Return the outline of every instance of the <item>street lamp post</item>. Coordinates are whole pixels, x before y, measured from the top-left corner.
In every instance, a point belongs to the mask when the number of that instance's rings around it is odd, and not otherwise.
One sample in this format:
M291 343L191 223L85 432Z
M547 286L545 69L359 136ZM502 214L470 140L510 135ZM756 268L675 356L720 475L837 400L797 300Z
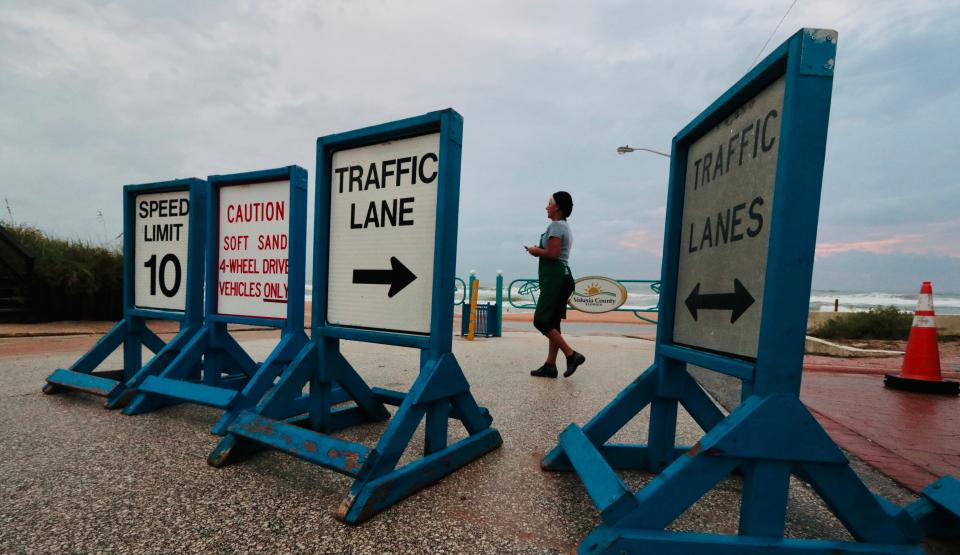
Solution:
M617 153L621 155L624 154L637 151L642 151L651 153L670 158L669 154L659 151L647 148L639 147L631 147L628 145L617 147Z

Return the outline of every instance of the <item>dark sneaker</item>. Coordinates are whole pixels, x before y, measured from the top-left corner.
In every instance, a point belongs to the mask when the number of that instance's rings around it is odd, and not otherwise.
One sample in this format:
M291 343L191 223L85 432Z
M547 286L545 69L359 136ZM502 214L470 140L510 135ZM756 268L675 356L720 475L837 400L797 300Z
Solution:
M585 356L580 353L575 351L571 356L566 358L566 370L563 375L564 379L565 378L572 376L579 366L585 362L586 360Z
M530 375L536 377L557 378L558 374L557 366L553 365L545 364L537 369L530 372Z

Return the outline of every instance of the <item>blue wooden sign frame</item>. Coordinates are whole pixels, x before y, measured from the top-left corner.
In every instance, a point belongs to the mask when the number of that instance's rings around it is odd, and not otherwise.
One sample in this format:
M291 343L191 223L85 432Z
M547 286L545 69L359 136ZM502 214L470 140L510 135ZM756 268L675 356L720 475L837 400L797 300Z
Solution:
M242 412L229 427L229 433L207 459L210 464L218 467L242 458L257 448L271 447L355 478L351 492L337 512L338 519L355 525L501 445L502 441L487 410L478 406L452 350L453 313L450 301L454 291L460 167L463 121L457 112L449 109L318 139L312 320L312 340L297 356L276 385L256 408ZM327 320L328 271L332 156L338 151L440 132L431 324L429 336L328 325ZM421 365L418 377L408 393L369 387L339 350L341 339L411 347L421 349ZM375 449L328 435L334 431L365 422L379 421L391 418ZM397 464L420 422L425 419L424 457L397 469ZM448 446L448 419L461 421L469 436ZM384 404L398 407L392 419ZM332 407L342 400L352 401L350 406ZM301 394L309 383L309 395ZM338 386L346 395L336 395Z
M913 516L919 507L900 508L871 493L851 469L846 458L801 402L799 394L837 37L836 31L802 29L781 45L674 137L673 141L662 272L661 307L654 364L583 427L572 424L560 434L559 444L541 461L544 470L576 470L600 511L602 523L580 543L580 553L662 552L691 553L922 553L917 545L924 532ZM757 357L754 361L673 343L673 336L688 148L697 140L782 76L786 78ZM743 489L738 536L668 532L665 528L727 475L735 471L743 472ZM785 518L791 473L808 482L855 538L854 542L784 539ZM686 370L687 363L742 379L742 404L726 417ZM606 443L630 420L646 406L651 407L647 446ZM676 446L677 409L681 404L707 434L693 446ZM659 477L634 494L613 469L638 469L660 473Z
M124 317L87 352L68 369L57 369L48 377L43 392L50 394L71 390L82 391L107 398L106 407L113 408L147 377L162 372L172 360L172 356L203 323L203 282L205 238L206 231L203 221L209 195L209 184L203 180L191 178L155 183L128 185L123 187L123 307ZM141 194L172 192L189 191L188 239L185 279L185 306L184 311L140 308L135 305L135 279L136 197ZM167 344L146 326L147 319L180 321L180 331ZM123 344L123 368L115 371L96 371L106 358ZM142 349L144 345L155 354L145 366L142 360ZM197 365L188 371L197 376L201 368Z
M315 336L386 344L418 348L435 358L451 352L453 321L448 292L454 291L459 203L460 156L462 136L462 118L450 116L447 123L441 116L442 112L435 112L421 117L397 121L351 132L319 138L317 144L317 173L315 245L313 304L311 328ZM430 334L424 335L334 325L327 323L327 307L329 252L328 236L330 213L331 177L330 173L333 153L337 151L432 133L441 133L438 172L436 222Z
M123 410L124 414L138 414L150 409L157 403L171 400L191 402L221 409L226 411L214 426L212 432L221 436L240 411L255 406L294 357L308 341L304 328L304 295L306 226L307 171L297 165L282 168L208 177L211 189L206 218L207 239L205 322L192 335L168 367L157 375L148 377L136 390L136 394ZM285 318L281 319L222 315L217 313L219 194L223 187L238 185L275 182L289 180L288 291ZM230 323L281 329L280 342L261 364L253 360L227 330ZM204 371L199 382L191 371L202 359Z

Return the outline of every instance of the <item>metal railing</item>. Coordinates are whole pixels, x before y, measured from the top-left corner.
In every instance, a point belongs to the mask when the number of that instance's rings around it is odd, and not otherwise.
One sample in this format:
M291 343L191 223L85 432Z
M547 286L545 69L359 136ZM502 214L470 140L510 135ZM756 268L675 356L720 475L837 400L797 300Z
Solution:
M513 308L524 309L535 309L539 290L539 280L531 278L522 278L511 281L508 290L508 301ZM620 307L614 311L631 312L639 319L656 325L656 321L642 315L643 314L659 313L660 280L614 280L626 287L627 284L646 284L650 291L658 295L658 301L656 305L648 307ZM515 290L517 297L515 302Z
M463 279L456 277L455 279L454 306L458 306L462 305L466 302L467 294L467 286ZM462 292L462 293L459 300L457 300L457 294Z

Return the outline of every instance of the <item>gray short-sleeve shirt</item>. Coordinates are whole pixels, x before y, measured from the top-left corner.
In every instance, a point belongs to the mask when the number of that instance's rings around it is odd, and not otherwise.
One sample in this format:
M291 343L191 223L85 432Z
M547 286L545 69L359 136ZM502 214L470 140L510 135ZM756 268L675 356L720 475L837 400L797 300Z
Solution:
M550 222L545 233L541 235L540 248L547 248L548 242L550 237L558 237L561 241L561 247L559 260L565 263L568 263L573 240L571 228L566 220L559 220Z

